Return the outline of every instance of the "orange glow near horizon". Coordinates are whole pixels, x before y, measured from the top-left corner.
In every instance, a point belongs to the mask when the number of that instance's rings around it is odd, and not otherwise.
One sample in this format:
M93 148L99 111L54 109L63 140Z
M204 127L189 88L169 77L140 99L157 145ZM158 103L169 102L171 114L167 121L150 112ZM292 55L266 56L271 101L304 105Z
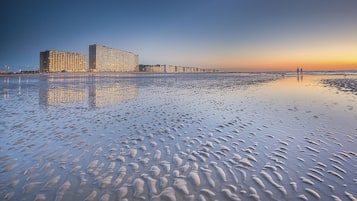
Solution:
M235 71L286 71L295 70L297 67L302 68L307 71L316 71L320 70L324 71L343 70L357 70L357 59L347 58L341 58L341 59L329 57L312 59L313 58L300 58L302 59L294 58L277 58L260 58L252 59L246 58L236 59L224 59L220 60L212 58L207 59L205 65L211 67L220 67L224 69Z
M314 71L353 70L357 70L357 44L355 38L355 34L357 34L357 29L352 27L345 27L340 24L333 29L329 27L324 30L314 27L311 29L302 31L298 29L293 32L287 29L285 33L274 32L263 34L249 41L233 41L223 47L214 48L205 55L199 55L201 56L197 62L210 67L219 67L234 71L289 71L296 70L297 67L302 68L307 71Z
M304 69L304 71L326 71L349 70L357 70L357 62L352 63L348 62L339 61L321 62L301 62L298 61L294 62L275 62L277 63L271 62L266 62L246 64L230 64L226 65L226 69L234 71L295 71L295 69L299 67Z
M277 49L267 50L257 49L246 52L242 51L228 55L219 55L216 57L203 57L199 58L208 66L213 67L221 67L224 69L235 71L288 71L295 70L297 67L302 68L307 71L312 71L325 70L329 71L338 70L357 70L357 44L355 48L351 46L347 46L343 47L338 45L332 45L328 47L310 48L305 48L308 50L300 49Z

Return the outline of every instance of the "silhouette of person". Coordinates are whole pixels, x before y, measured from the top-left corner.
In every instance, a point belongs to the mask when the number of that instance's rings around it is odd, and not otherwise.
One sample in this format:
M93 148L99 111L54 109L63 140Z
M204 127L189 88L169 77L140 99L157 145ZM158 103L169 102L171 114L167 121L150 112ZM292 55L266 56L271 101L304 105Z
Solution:
M303 69L301 67L300 69L300 74L304 73L303 72Z
M297 68L296 72L297 70L297 74L299 74L299 68Z

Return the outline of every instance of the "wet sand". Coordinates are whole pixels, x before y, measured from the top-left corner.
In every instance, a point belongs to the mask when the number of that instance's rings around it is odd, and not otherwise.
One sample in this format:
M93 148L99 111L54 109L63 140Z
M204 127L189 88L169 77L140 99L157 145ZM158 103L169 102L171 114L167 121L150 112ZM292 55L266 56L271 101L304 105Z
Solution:
M348 92L352 92L356 94L357 94L357 79L355 78L349 78L344 76L343 78L331 79L326 79L322 80L323 83L327 85L335 87L342 91Z
M355 200L357 196L357 146L357 121L355 83L356 77L330 76L298 76L231 74L149 75L102 75L61 75L0 77L0 200L319 200Z

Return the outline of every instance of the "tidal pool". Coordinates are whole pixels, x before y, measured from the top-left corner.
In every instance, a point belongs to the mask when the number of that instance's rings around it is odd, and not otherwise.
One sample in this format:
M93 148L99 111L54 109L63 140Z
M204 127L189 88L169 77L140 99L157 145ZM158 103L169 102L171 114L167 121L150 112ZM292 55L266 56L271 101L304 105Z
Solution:
M57 74L22 76L0 76L0 200L7 200L297 200L357 200L357 186L357 97L353 90L340 90L346 86L353 86L357 76L349 76L342 88L335 79L346 78L342 76L305 75L299 76L272 74L221 74Z

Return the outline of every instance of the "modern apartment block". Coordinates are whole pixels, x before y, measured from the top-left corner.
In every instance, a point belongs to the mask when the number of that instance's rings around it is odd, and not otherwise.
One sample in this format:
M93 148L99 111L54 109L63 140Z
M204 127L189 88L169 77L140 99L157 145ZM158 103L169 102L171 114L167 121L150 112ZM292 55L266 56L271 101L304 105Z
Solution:
M58 51L50 50L46 50L48 51L40 52L40 72L81 72L86 71L86 55L81 54L77 53Z
M89 45L89 70L95 72L135 72L139 71L138 59L138 55L133 53L112 48L97 44Z

